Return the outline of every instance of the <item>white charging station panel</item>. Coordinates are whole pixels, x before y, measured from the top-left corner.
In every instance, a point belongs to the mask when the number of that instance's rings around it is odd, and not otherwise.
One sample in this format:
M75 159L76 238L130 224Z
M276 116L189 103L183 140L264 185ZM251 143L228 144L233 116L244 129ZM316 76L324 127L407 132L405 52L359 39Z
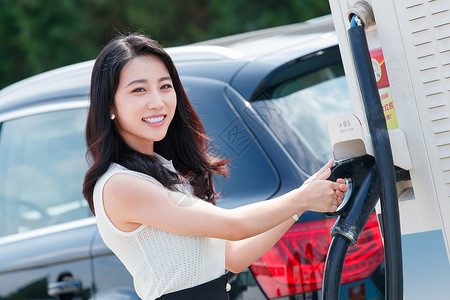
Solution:
M450 0L371 0L366 2L372 7L376 25L366 29L366 33L376 79L381 80L382 75L387 75L382 83L378 82L380 97L387 121L395 165L410 171L411 181L398 183L399 203L404 259L405 299L422 299L416 291L417 285L438 287L434 294L448 297L450 293L449 277L450 269L450 108ZM368 154L372 153L368 127L347 35L347 31L350 26L347 14L355 5L357 1L351 0L329 0L332 12L355 116L359 120L362 132L358 137L348 135L348 145L345 145L345 136L330 130L330 139L339 158L360 152L361 146L354 150L346 150L355 144L355 139L364 141L364 147ZM422 274L419 265L413 266L412 257L419 251L428 264L427 270L434 270L434 274ZM336 127L336 120L332 120L330 127ZM436 277L438 273L446 276Z

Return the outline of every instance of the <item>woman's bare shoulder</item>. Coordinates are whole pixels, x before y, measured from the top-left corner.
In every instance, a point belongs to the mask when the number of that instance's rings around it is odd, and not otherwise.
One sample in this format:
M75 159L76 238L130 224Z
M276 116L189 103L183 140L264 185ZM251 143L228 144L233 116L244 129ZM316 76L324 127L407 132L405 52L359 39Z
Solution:
M108 217L117 228L124 231L131 231L139 227L143 222L135 217L139 212L139 210L143 210L150 211L150 209L164 193L165 189L150 181L138 176L125 172L119 172L112 175L105 184L103 188L103 203L105 211Z
M155 192L163 188L161 184L155 179L151 177L147 178L138 174L134 174L133 172L117 172L110 177L105 184L103 190L104 195L110 194L117 195L124 195L130 197L135 194L143 193L148 195L148 192L153 190Z

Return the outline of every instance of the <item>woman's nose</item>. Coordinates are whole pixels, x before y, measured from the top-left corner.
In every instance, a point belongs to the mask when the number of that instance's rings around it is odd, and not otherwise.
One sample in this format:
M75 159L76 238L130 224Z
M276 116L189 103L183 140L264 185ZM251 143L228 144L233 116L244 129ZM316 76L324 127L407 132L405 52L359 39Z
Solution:
M153 93L155 94L150 94L148 99L147 102L147 106L149 109L156 110L160 109L164 107L164 101L163 96L157 93Z

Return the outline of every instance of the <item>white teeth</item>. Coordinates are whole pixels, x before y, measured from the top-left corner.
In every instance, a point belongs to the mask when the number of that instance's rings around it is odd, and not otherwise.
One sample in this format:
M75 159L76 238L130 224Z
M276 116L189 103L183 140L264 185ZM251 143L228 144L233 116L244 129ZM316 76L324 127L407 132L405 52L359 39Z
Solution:
M146 122L151 123L156 123L161 122L164 118L164 116L160 116L158 117L154 117L146 118L142 119Z

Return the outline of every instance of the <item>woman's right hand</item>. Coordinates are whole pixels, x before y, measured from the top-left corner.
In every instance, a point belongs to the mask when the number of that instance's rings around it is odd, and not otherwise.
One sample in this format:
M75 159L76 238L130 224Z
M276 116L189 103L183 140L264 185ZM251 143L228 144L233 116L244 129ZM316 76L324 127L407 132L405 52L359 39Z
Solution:
M324 166L307 180L304 183L301 187L296 190L300 195L298 195L304 203L304 209L319 212L331 212L336 211L337 208L342 202L344 195L348 188L343 179L339 179L335 182L327 180L331 174L331 168L334 162L330 159Z
M307 210L319 212L332 212L336 211L338 206L342 203L342 197L337 195L346 191L347 189L346 185L338 182L334 182L327 180L318 179L304 184L296 190L297 194L297 201L299 200L303 202L302 204L305 211Z
M311 182L315 180L320 180L320 179L324 180L328 179L331 174L331 169L333 165L333 161L331 158L323 167L305 181L304 184L310 183Z

